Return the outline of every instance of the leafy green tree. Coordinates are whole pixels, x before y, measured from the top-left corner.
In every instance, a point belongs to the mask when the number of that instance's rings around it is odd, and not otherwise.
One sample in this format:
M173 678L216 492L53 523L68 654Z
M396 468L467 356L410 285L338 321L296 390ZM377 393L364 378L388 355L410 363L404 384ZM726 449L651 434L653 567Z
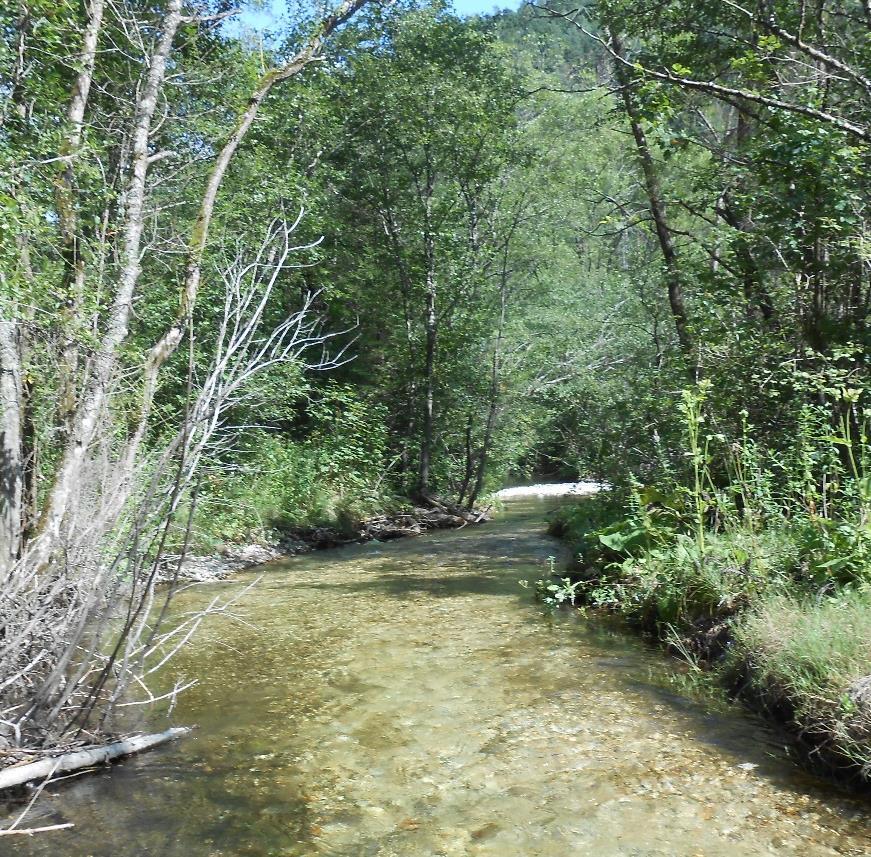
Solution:
M463 383L494 310L494 292L488 268L503 236L487 232L497 200L492 185L511 155L518 85L493 37L436 6L415 9L376 13L354 37L371 48L347 55L346 64L332 73L333 101L342 125L341 145L334 148L329 159L341 203L345 259L354 258L357 278L351 296L361 320L363 341L375 351L365 361L384 386L401 436L419 448L415 479L418 494L431 490L434 450L448 439L457 418L451 405L452 390ZM411 451L407 447L401 451L411 469Z

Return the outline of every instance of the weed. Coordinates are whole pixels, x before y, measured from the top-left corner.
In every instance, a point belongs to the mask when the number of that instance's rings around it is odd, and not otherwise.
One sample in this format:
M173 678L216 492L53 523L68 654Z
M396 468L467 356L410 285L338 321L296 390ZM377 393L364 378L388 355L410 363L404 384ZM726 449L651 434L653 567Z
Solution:
M832 407L805 403L799 412L799 429L792 448L762 449L746 410L740 414L740 435L732 440L707 427L713 422L707 411L710 386L704 382L683 392L677 405L684 423L684 476L653 486L632 485L623 492L607 492L563 513L555 528L574 545L583 576L578 582L538 583L538 596L547 603L584 603L615 610L651 629L685 661L692 676L704 672L699 655L728 658L724 675L748 675L758 697L794 712L797 727L871 775L871 694L864 690L871 661L871 483L868 410L859 407L864 391L843 383L836 369L800 379L804 391L816 383ZM728 642L711 640L713 631Z

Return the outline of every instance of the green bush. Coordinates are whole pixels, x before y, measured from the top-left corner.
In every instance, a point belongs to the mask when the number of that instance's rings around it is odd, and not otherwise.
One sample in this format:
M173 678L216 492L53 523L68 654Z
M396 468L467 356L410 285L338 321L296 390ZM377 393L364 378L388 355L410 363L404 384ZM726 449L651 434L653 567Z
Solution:
M562 513L554 528L575 547L583 572L577 585L550 583L547 593L618 611L651 629L694 663L700 653L723 664L722 652L729 652L723 676L749 681L757 697L788 718L828 762L871 774L871 481L869 474L868 411L858 409L859 390L842 388L825 389L836 401L830 414L814 404L801 407L798 433L792 448L764 449L754 440L745 412L740 439L731 440L707 430L707 384L684 393L680 405L687 426L684 456L688 465L681 480L619 494L610 492Z
M194 519L194 548L198 551L212 551L227 543L247 541L273 541L280 532L294 526L330 525L346 529L361 519L396 504L388 481L386 416L383 407L359 399L349 388L329 383L309 405L307 438L298 441L282 434L258 430L249 431L233 451L230 464L218 459L206 467Z

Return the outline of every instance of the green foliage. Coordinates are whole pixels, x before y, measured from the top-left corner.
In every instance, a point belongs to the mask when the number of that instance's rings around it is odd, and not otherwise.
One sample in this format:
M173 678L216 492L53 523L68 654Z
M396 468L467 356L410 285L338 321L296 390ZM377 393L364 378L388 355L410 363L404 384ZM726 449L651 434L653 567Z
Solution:
M865 771L871 762L871 750L868 743L871 714L867 702L854 691L859 681L866 678L871 657L871 588L845 589L831 596L815 599L776 595L762 601L735 626L735 649L731 659L733 669L742 669L745 663L752 664L749 679L755 692L770 706L788 705L799 728L825 736L824 750L837 754Z
M226 430L242 432L240 445L210 461L210 490L229 509L263 507L216 527L237 539L245 528L323 516L330 504L371 505L374 495L400 493L413 485L421 445L428 275L437 283L433 487L455 498L481 465L484 492L513 474L598 477L626 491L626 512L585 524L581 547L587 565L614 563L693 540L704 557L709 537L744 527L757 534L787 519L805 550L800 576L821 587L861 579L868 562L864 395L867 343L869 148L838 124L786 109L753 108L661 81L644 68L735 87L868 122L867 97L849 76L827 75L799 87L790 77L802 53L787 40L729 5L672 0L650 7L617 0L581 4L579 21L599 34L605 25L626 41L631 82L676 246L697 367L680 354L636 146L609 82L609 57L577 27L529 8L462 20L441 3L409 2L367 8L338 32L323 62L270 95L221 188L195 321L193 355L178 353L158 389L153 444L183 412L189 365L201 374L223 304L223 256L254 247L267 220L305 205L298 241L314 243L283 276L266 321L279 321L312 289L330 330L352 330L354 360L304 387L299 366L261 375L246 404L226 416ZM27 314L26 359L39 487L55 465L59 448L58 355L70 342L89 355L109 306L118 253L112 226L121 202L131 89L144 69L131 52L99 50L82 146L74 171L88 281L77 312L67 314L56 194L66 107L76 70L58 46L79 44L85 20L80 6L28 2L29 22L5 9L0 59L4 80L18 81L2 105L0 217L3 309ZM153 148L166 155L150 164L149 237L125 374L175 314L183 258L175 239L190 229L212 152L237 116L262 68L299 41L296 31L256 50L229 30L185 23ZM827 8L819 12L841 60L858 69L868 60L867 34L855 19ZM275 472L296 490L251 489L258 471ZM100 44L125 44L124 21L109 14ZM118 438L136 414L134 386L118 407ZM788 31L799 23L790 4L774 3L770 11ZM311 478L334 499L313 501L303 486ZM682 395L690 367L705 383ZM29 61L19 70L16 45L23 36ZM21 237L29 238L31 277L21 251Z
M615 489L565 512L559 523L579 555L581 577L540 581L539 594L548 604L587 602L623 611L675 641L700 623L746 618L744 644L801 705L824 687L830 707L855 669L831 666L850 646L845 637L825 648L821 628L839 617L866 640L864 591L871 581L871 472L869 468L868 316L871 269L871 104L867 83L871 46L862 13L843 3L821 4L812 16L785 0L754 6L684 0L557 2L553 19L530 7L462 20L441 1L370 4L337 32L321 62L271 92L228 172L218 198L190 340L163 370L148 445L159 451L209 364L224 305L226 257L251 258L267 222L305 208L294 266L282 271L264 318L265 329L289 316L307 293L350 360L317 378L294 362L262 372L221 420L221 441L209 453L194 525L198 549L255 537L269 539L292 524L348 522L388 505L414 486L432 393L432 487L454 498L497 487L509 474L599 477ZM118 284L135 94L148 68L141 56L162 13L160 5L108 6L98 46L81 141L70 153L67 115L88 13L82 4L29 0L0 11L0 317L15 322L12 348L22 367L0 367L19 399L31 528L66 441L67 404L88 379ZM185 251L209 167L264 69L300 44L300 28L255 47L212 21L188 19L181 25L151 136L144 253L130 329L117 370L120 390L106 410L108 445L122 448L140 407L142 359L178 312ZM790 627L789 652L762 632L780 620ZM76 295L69 263L76 253L85 266L84 288ZM679 290L687 321L679 348L674 297ZM623 41L626 63L599 48Z
M692 622L702 615L728 614L751 603L759 593L784 587L801 592L860 584L870 581L869 522L867 413L858 419L858 430L851 429L863 391L840 392L848 407L839 437L828 434L827 421L806 419L791 455L787 474L802 473L801 480L784 480L780 450L760 451L745 420L742 438L734 440L705 432L705 406L711 385L705 383L683 392L677 404L686 424L686 482L633 490L628 494L608 493L565 512L557 525L575 545L582 566L595 571L588 598L595 603L613 605L657 623ZM717 452L725 458L721 476L714 469ZM833 447L847 449L842 458L831 454Z
M215 468L205 475L196 508L193 549L198 552L206 552L220 548L222 544L254 540L271 541L281 528L291 523L325 522L334 512L334 498L328 488L317 481L317 465L310 449L263 434L252 438L237 452L238 463L232 468Z
M509 228L505 211L510 206L514 189L506 193L504 175L527 157L517 142L515 108L521 83L494 37L437 5L373 10L345 33L346 55L325 81L337 134L346 142L326 159L324 176L336 190L329 202L338 233L336 263L322 273L331 279L330 290L341 295L355 311L360 323L359 358L349 370L355 383L371 385L390 412L392 452L398 456L397 476L411 488L421 447L427 386L427 294L434 293L436 338L433 377L435 447L432 481L436 491L457 492L468 463L466 428L470 426L472 455L499 453L502 445L486 435L491 365L500 310L498 285L491 270ZM372 49L358 50L361 41Z
M829 386L825 389L835 398L834 416L806 404L799 415L800 430L789 448L761 449L744 413L741 436L732 440L708 430L712 385L705 383L684 391L675 404L686 424L683 477L664 486L603 494L562 513L554 527L572 541L583 569L571 589L571 600L620 612L657 635L699 671L699 654L712 660L728 654L722 675L729 681L748 681L757 697L782 713L785 705L798 727L811 733L828 754L867 772L871 711L853 689L866 677L871 648L871 553L869 543L868 411L861 409L866 393L862 387ZM799 386L841 373L832 365L826 372L793 379ZM544 585L545 594L566 596L564 586ZM841 424L837 434L832 434L831 423Z
M330 383L311 398L305 434L300 440L259 430L244 435L229 461L214 461L199 492L195 523L195 547L202 551L224 544L254 539L273 541L281 532L295 526L331 525L343 527L397 504L385 479L388 471L386 414L383 406L360 399L350 387Z
M636 556L672 542L682 526L681 512L675 507L678 502L653 488L627 493L606 491L561 511L552 529L564 535L573 546L582 565L586 567L598 567L632 556Z
M558 583L551 579L540 579L535 582L535 594L537 599L544 604L553 607L564 605L575 606L579 581L572 582L571 578L565 577L560 579Z
M574 607L576 603L577 593L582 581L573 581L568 577L562 577L557 582L555 571L555 557L551 556L546 560L550 577L536 580L534 587L535 599L550 607L559 607L565 605ZM528 588L528 581L519 581L524 588Z
M800 535L803 560L815 584L822 587L830 584L838 586L863 581L871 582L871 532L867 519L842 519L814 518L798 526Z

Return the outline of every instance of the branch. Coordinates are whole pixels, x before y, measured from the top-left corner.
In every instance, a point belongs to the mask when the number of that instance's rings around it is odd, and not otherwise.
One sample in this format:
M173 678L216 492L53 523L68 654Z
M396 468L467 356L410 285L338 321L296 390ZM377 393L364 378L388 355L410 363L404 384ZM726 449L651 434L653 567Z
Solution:
M774 12L768 0L763 0L762 5L768 17L761 19L757 18L751 11L730 0L722 0L726 5L744 15L753 23L757 23L784 42L791 45L831 70L842 73L864 88L867 94L871 94L871 80L841 60L805 42L800 35L794 34L784 29L777 23Z
M162 733L135 737L96 748L69 753L22 765L17 765L0 770L0 790L24 784L32 780L52 776L56 772L63 773L105 763L112 760L146 750L188 733L191 729L179 727L169 729Z
M563 13L551 8L532 3L533 7L548 12L551 16L567 20L580 30L588 37L602 46L614 61L636 73L640 73L669 84L691 90L704 92L730 104L745 101L761 105L776 110L781 110L808 117L833 126L867 142L871 142L871 128L854 123L826 111L803 105L791 103L780 99L747 90L724 86L711 81L698 80L675 74L669 70L657 71L641 64L640 62L628 60L615 50L612 44L589 30L573 16L576 12Z
M320 59L327 38L342 24L351 18L369 0L345 0L338 8L322 20L304 47L283 66L264 75L257 84L237 125L224 144L210 173L202 199L198 216L190 235L188 260L178 313L175 320L151 350L146 361L144 382L145 386L140 424L147 420L160 368L175 351L181 340L197 298L201 276L202 261L208 239L210 224L218 192L229 164L253 123L265 98L276 84L297 75L311 63Z

